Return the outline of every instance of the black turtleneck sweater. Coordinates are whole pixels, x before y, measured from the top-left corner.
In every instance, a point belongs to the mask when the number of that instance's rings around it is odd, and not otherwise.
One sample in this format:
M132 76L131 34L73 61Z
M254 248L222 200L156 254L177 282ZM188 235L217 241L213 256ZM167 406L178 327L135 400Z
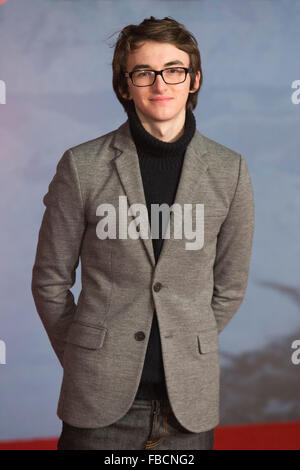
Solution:
M195 132L196 126L195 118L191 110L186 110L186 115L184 131L180 138L174 142L165 142L158 139L153 136L143 127L135 109L134 103L131 99L129 111L127 111L130 129L137 150L149 218L149 222L151 225L151 204L161 204L165 203L171 206L174 202L186 149ZM156 310L154 310L152 325L143 369L141 379L136 397L142 399L159 399L167 397L160 336L159 328L157 319ZM152 239L153 248L156 262L156 264L163 245L161 217L160 216L159 229L159 239Z

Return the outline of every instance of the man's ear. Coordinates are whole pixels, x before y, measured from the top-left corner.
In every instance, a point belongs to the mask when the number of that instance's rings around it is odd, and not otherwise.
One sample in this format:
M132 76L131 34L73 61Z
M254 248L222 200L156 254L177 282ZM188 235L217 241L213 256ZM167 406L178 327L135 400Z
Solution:
M199 70L196 74L195 81L194 79L194 84L193 88L188 92L192 93L195 93L199 88L200 79L201 75L200 71Z
M119 93L121 94L122 98L128 100L132 99L129 87L128 90L128 92L127 93L121 90L120 86L119 89Z

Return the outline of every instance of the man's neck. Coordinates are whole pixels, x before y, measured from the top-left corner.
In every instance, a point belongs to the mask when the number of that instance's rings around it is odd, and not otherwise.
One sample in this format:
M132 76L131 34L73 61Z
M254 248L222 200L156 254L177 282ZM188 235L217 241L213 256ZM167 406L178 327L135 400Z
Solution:
M144 115L136 107L136 112L142 124L146 131L156 138L162 141L167 142L174 142L180 138L184 132L184 128L186 113L185 109L177 116L173 119L169 121L155 121L149 119Z

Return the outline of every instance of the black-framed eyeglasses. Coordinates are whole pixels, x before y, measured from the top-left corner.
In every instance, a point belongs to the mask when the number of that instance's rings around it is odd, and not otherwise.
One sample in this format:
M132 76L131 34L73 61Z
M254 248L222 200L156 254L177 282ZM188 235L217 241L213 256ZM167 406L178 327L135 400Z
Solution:
M184 82L188 73L192 72L192 68L182 67L174 67L168 68L158 71L152 70L138 70L131 72L125 72L125 76L130 78L134 86L143 87L148 86L152 86L156 79L157 75L161 75L162 78L166 84L178 84Z

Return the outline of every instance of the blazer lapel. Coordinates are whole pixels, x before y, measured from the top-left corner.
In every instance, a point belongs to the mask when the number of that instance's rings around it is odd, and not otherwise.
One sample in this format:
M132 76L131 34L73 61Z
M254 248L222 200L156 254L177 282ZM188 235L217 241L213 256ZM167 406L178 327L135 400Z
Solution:
M113 147L118 149L118 155L114 162L126 195L129 206L137 203L142 204L146 207L146 203L138 156L134 142L131 136L128 119L116 132L114 141L112 142ZM141 239L145 247L152 265L155 266L155 259L152 242L149 219L147 214L148 234L147 238Z
M184 204L204 203L207 192L207 185L208 153L201 134L196 130L192 139L187 147L183 162L181 174L173 204L179 204L182 210L184 210ZM170 234L170 238L164 238L162 249L157 264L157 266L165 260L167 260L166 253L172 241L172 237L174 236L174 212L170 212L169 224L166 232Z
M207 189L207 179L206 174L208 166L207 155L207 150L201 134L196 130L192 139L186 150L179 182L174 202L180 205L183 209L183 205L189 203L204 202ZM112 142L112 146L118 150L117 156L114 162L128 200L129 204L140 203L146 207L146 203L138 156L134 142L131 136L128 119L124 124L119 127ZM170 233L170 238L164 238L162 249L157 264L164 258L172 239L174 231L174 214L170 211L169 228L167 226L167 233ZM141 238L149 257L151 264L155 267L155 259L151 236L151 228L149 219L147 215L148 229L148 237L145 239Z

